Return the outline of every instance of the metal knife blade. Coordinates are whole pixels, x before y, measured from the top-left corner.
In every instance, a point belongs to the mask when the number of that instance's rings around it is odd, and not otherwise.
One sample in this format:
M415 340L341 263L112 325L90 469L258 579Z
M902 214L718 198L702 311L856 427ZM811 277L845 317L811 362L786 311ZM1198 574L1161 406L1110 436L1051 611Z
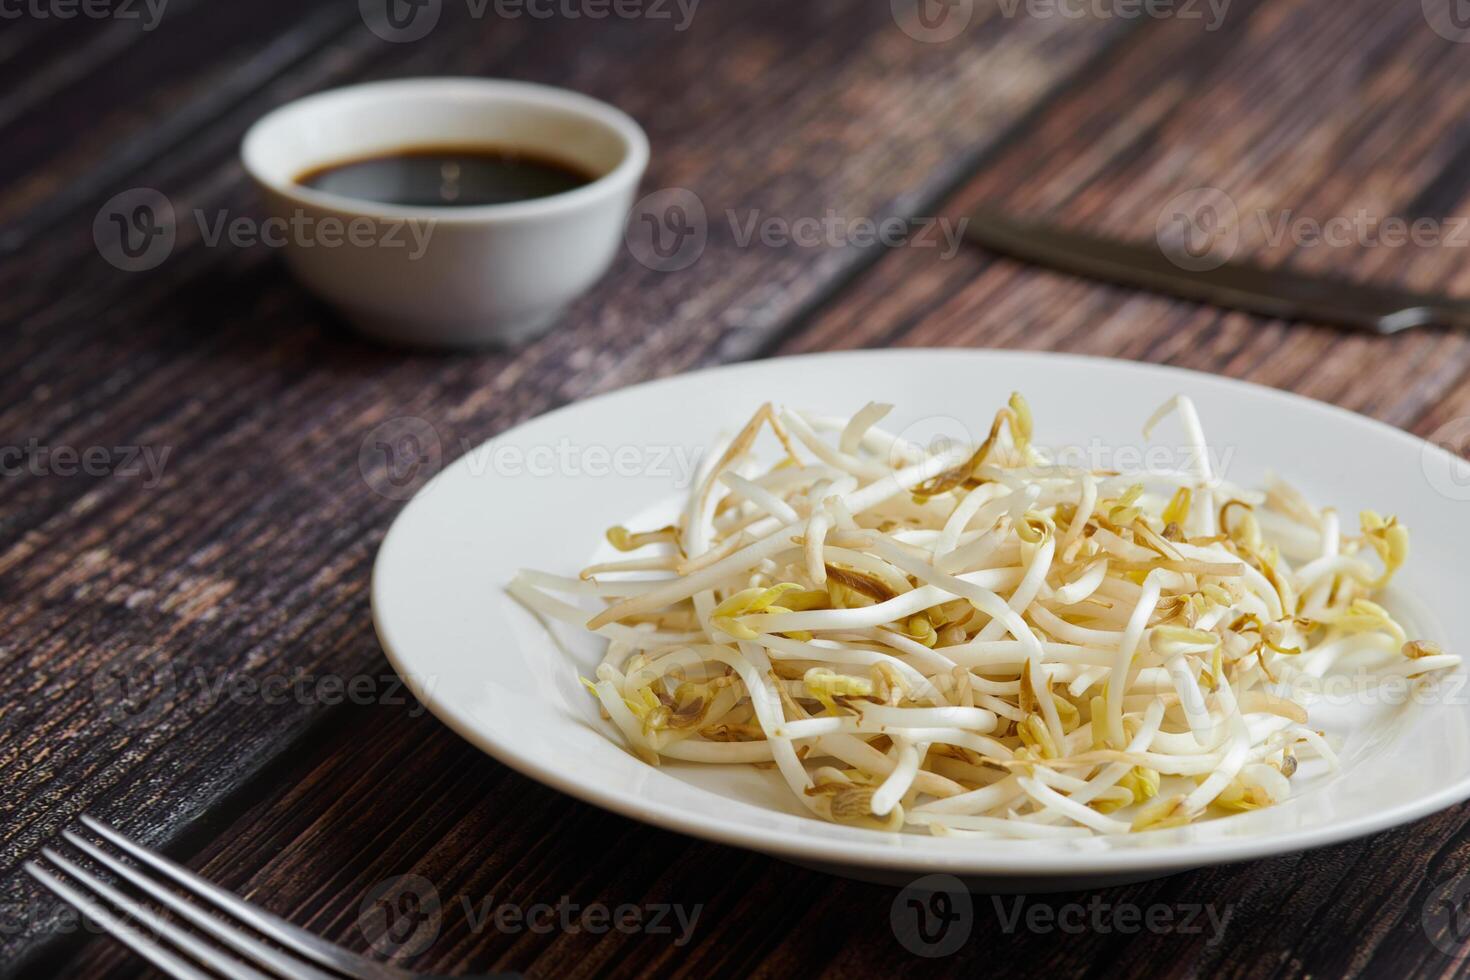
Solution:
M1470 331L1470 302L1444 297L1232 261L1206 269L1214 260L1182 252L1172 257L1158 243L1132 243L1015 219L987 207L970 214L965 233L972 242L1008 256L1081 276L1276 318L1327 323L1388 335L1414 326L1435 325Z

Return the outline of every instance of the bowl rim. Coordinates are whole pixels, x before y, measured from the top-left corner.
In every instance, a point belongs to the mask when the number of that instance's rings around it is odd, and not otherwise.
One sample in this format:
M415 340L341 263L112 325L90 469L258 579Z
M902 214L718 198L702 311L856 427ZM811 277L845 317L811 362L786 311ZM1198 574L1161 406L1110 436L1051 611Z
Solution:
M417 221L439 225L484 225L538 219L574 212L637 185L650 159L649 141L641 126L628 114L610 104L572 90L522 81L465 77L401 78L332 88L285 103L256 120L244 134L239 152L244 170L258 186L306 208L333 211L357 217ZM274 128L305 112L329 112L365 98L386 98L496 102L568 112L616 137L623 145L623 157L610 171L575 189L525 201L458 207L429 207L387 204L313 189L273 173L262 158Z

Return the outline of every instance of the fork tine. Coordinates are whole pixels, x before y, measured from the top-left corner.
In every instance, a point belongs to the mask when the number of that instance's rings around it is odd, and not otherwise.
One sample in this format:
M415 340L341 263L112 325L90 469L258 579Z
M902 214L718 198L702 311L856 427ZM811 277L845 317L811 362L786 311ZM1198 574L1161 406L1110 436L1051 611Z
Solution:
M131 857L159 872L199 899L316 963L357 977L398 978L407 975L395 968L366 959L325 941L264 910L254 906L170 860L134 842L109 826L83 814L79 819L89 829Z
M35 862L28 862L23 868L42 885L104 928L112 936L165 973L180 980L213 980L210 976L174 953L158 944L133 926L113 915L107 908L54 875Z
M284 975L305 980L335 980L334 976L321 971L289 954L265 943L163 887L137 868L119 860L78 835L68 831L63 833L64 839L90 858L109 869L195 925L251 960Z
M152 909L132 899L105 881L49 848L44 848L41 854L54 865L119 909L140 922L201 964L232 980L272 980L267 975L230 956L157 913Z

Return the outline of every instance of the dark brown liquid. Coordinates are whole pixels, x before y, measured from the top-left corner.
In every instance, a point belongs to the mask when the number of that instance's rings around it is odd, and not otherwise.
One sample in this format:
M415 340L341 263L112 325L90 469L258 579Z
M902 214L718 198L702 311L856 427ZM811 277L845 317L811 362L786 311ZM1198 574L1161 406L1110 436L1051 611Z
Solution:
M593 182L595 176L564 162L530 152L501 147L441 146L411 148L383 155L332 164L307 171L296 178L298 184L342 196L389 204L424 207L460 207L510 203L563 193Z

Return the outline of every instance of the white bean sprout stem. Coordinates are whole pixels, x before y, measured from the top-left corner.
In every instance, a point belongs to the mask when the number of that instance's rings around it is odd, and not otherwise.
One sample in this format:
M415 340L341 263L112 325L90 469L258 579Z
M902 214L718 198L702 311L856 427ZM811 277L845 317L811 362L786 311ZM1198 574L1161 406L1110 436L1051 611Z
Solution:
M585 684L628 749L646 761L774 768L806 811L824 820L890 831L913 828L940 835L1038 840L1158 829L1283 802L1303 755L1337 766L1331 744L1345 735L1308 726L1309 685L1337 667L1384 683L1457 668L1461 660L1409 635L1376 599L1408 555L1408 530L1394 518L1364 511L1354 535L1333 510L1319 510L1279 479L1260 492L1234 487L1214 472L1198 414L1188 397L1174 397L1147 421L1146 431L1175 414L1191 450L1192 462L1179 470L1118 473L1060 466L1033 446L1031 410L1014 394L975 444L931 452L878 427L891 407L873 402L846 418L764 406L705 461L675 527L608 531L609 542L629 558L593 564L576 575L523 571L509 592L545 618L582 626L610 642L605 658Z

